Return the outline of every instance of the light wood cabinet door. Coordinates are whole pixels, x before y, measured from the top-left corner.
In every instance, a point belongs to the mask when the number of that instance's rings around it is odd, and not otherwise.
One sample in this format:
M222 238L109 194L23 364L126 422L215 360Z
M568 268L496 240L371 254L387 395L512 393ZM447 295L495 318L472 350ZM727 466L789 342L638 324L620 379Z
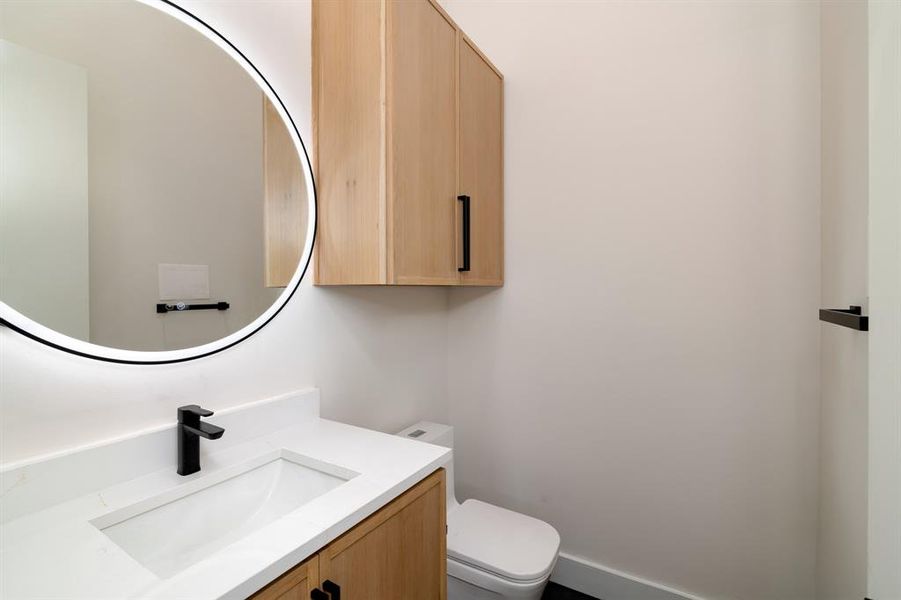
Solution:
M318 567L319 561L318 554L314 556L294 568L252 596L249 600L310 600L312 590L317 587L319 579L319 572Z
M387 97L389 249L388 273L390 282L398 284L455 284L460 280L457 269L455 216L456 206L456 27L438 8L428 1L387 0Z
M322 581L329 580L340 586L342 600L446 600L446 552L445 487L444 471L440 470L422 481L389 505L322 550L319 555L319 574Z
M350 0L314 0L312 6L313 130L318 207L317 249L314 263L316 283L328 285L363 284L385 284L387 264L386 238L384 78L384 14L381 2Z
M470 210L470 270L462 272L462 283L466 285L503 285L503 80L499 74L465 36L460 34L459 50L459 194L469 196Z

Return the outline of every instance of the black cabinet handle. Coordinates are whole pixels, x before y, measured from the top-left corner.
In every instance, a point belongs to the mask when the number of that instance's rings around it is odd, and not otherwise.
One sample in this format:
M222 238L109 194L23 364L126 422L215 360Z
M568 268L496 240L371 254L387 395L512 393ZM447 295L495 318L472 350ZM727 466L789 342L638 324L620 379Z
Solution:
M340 586L330 580L325 580L322 585L323 590L329 594L331 600L340 600Z
M456 198L462 202L462 232L463 254L463 266L457 269L461 272L470 272L470 196L466 195L461 195Z
M324 592L317 588L315 588L311 591L310 596L311 600L329 600L329 596Z

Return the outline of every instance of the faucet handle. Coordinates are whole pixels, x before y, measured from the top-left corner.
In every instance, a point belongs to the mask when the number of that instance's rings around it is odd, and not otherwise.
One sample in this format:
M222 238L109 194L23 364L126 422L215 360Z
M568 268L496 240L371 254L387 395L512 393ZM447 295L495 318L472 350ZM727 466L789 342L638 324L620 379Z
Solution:
M181 421L184 415L187 414L193 415L199 418L212 416L214 412L203 408L197 405L187 405L178 408L179 421Z

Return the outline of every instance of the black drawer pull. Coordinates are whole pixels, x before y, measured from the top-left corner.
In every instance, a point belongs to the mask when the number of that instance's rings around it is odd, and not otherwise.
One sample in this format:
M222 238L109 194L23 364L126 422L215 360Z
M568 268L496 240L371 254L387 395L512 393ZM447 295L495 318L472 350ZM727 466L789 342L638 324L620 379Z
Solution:
M470 228L471 224L470 219L470 196L466 195L461 195L456 198L462 202L462 233L463 255L463 266L457 269L461 272L466 272L470 271Z
M317 588L315 588L311 591L310 596L311 600L329 600L329 596L324 592Z
M325 580L322 584L323 590L329 594L331 600L340 600L340 586L330 580Z

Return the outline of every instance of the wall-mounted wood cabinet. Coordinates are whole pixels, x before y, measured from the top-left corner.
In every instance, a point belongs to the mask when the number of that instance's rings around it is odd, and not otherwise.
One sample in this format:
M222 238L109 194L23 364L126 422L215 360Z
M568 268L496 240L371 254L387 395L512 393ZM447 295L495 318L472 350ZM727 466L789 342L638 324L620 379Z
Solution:
M446 600L446 499L444 470L438 470L342 536L252 596L251 600L308 600L312 598L335 598L339 595L342 600L381 600L418 599Z
M503 285L503 77L437 4L429 0L313 0L313 98L315 165L318 190L318 236L315 260L315 282L320 285Z

